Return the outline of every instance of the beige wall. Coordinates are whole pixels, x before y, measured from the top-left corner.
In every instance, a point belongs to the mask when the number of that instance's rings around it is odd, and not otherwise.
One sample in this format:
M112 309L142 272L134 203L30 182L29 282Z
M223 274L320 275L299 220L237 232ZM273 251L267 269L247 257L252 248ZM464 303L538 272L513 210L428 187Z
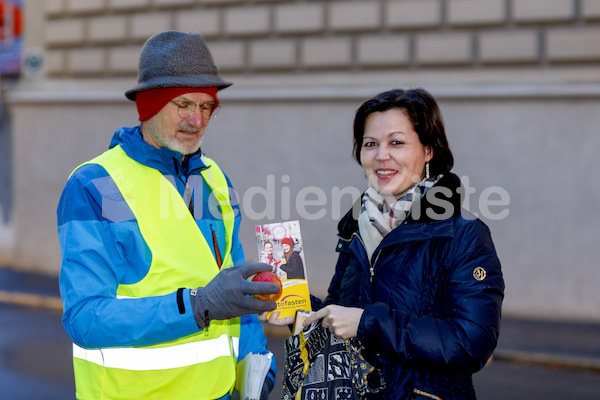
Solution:
M44 38L47 55L47 74L52 77L92 77L134 75L139 46L146 38L157 31L170 29L199 31L207 38L222 71L264 74L272 72L294 74L301 72L327 70L354 72L405 69L410 71L441 68L475 70L488 70L499 66L551 68L572 64L594 64L600 60L600 7L596 0L374 0L366 2L353 0L319 1L297 0L264 1L232 0L153 0L52 0L44 2L45 17Z
M446 120L448 136L456 158L455 172L467 180L474 191L468 208L481 215L479 201L485 188L500 187L510 195L510 204L489 208L496 215L506 208L510 214L504 219L484 218L490 227L504 268L507 285L505 312L513 315L600 320L600 301L595 284L599 277L594 244L597 207L600 201L600 187L589 175L599 163L593 151L600 143L597 133L600 90L594 95L565 95L558 91L537 96L515 92L510 99L474 96L456 89L432 85L426 87L438 97ZM361 170L351 158L351 122L354 110L371 90L338 92L335 99L325 96L319 100L293 99L273 91L271 100L249 97L245 91L232 89L229 95L223 92L224 111L211 125L203 149L228 172L242 200L252 190L268 188L268 179L272 179L276 203L273 222L282 218L282 206L290 205L290 218L300 218L304 238L308 271L314 293L324 294L335 263L335 228L337 216L350 205L350 197L342 198L342 205L336 202L333 187L363 189L365 184ZM21 267L57 273L59 264L58 247L55 231L55 208L64 182L72 168L106 148L115 126L134 124L133 107L114 92L114 101L76 106L70 102L47 104L28 98L25 93L14 97L15 127L16 183L16 237L15 258ZM241 235L249 260L256 259L253 225L270 221L263 214L265 204L260 194L245 210ZM300 191L308 187L311 193L321 192L325 195L323 204L298 210L294 200ZM288 190L293 201L286 203L281 190ZM326 211L320 219L310 217L321 210ZM32 152L37 155L34 161L26 159ZM34 111L39 118L27 119Z
M292 203L290 218L300 218L304 238L308 272L313 292L323 296L334 268L336 211L351 204L347 196L338 207L333 194L333 187L363 189L365 184L360 167L350 158L353 111L368 97L388 88L424 86L439 99L456 162L455 173L468 179L475 192L471 197L470 210L482 214L477 202L486 188L500 187L510 195L509 216L498 221L487 219L503 265L507 283L505 314L600 321L600 298L595 287L600 277L594 250L600 187L592 172L600 168L593 151L600 145L597 133L600 98L600 8L594 0L474 0L306 1L143 1L65 1L27 1L40 24L29 33L28 48L43 48L46 64L41 76L26 76L7 94L11 113L14 168L12 224L0 228L0 260L13 266L57 275L60 261L54 215L61 189L72 168L105 149L116 126L136 124L135 106L123 98L123 91L134 85L138 49L147 36L161 29L198 30L206 36L223 76L236 84L220 94L225 109L210 126L203 149L227 170L240 196L265 186L273 178L276 196L275 220L282 219L281 190L288 190L292 199L307 187L325 194L325 205L309 207L307 213L325 209L325 215L317 220L298 212ZM246 209L241 233L248 259L256 259L252 225L269 221L253 219L252 211L261 211L260 198Z

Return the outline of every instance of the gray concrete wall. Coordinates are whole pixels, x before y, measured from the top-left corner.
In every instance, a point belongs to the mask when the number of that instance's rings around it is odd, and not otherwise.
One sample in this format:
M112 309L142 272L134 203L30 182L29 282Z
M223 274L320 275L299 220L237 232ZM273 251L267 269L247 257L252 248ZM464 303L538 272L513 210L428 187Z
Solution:
M456 159L455 171L474 191L469 197L469 209L482 217L490 227L506 276L505 313L511 315L600 321L600 297L596 288L600 273L595 255L597 212L600 201L600 183L592 176L599 163L594 151L600 144L597 128L599 122L600 88L593 86L518 87L492 86L474 88L431 85L426 87L438 98L445 118L448 137ZM312 293L324 295L335 264L336 224L339 217L351 204L353 195L345 195L340 200L335 188L346 189L355 195L366 187L362 170L351 157L351 125L355 109L368 97L382 90L381 86L341 88L250 89L243 86L222 92L223 109L218 118L212 121L203 144L203 150L227 171L239 194L244 215L241 236L249 260L256 259L253 225L285 219L300 219L303 234L307 267ZM57 273L60 261L55 228L55 210L62 187L70 171L77 165L105 149L116 126L136 124L133 105L121 99L122 92L111 91L94 94L105 101L74 104L75 93L62 93L63 101L44 100L37 94L23 92L13 94L16 199L15 204L16 244L11 257L21 267ZM488 199L506 204L484 206L488 190L510 196L508 201L497 193ZM296 200L299 193L308 193L303 199L317 202L303 207Z
M335 227L338 216L351 204L351 194L338 199L338 188L356 194L366 186L360 167L350 158L353 111L368 97L391 87L425 86L439 99L456 161L455 171L474 189L469 206L489 224L507 277L505 314L600 321L600 296L595 288L600 273L594 250L599 237L594 233L600 204L599 184L593 175L600 165L595 155L600 97L600 9L598 0L377 0L366 2L347 0L282 0L278 2L246 0L26 0L25 55L40 53L44 57L41 71L26 71L15 84L5 85L8 124L0 129L1 183L0 264L57 275L60 262L54 210L66 179L73 167L105 150L116 126L137 124L134 105L124 100L123 91L133 86L140 46L150 35L165 29L196 30L205 35L222 75L236 84L220 94L225 108L209 129L203 148L229 172L243 201L247 200L242 236L249 260L255 258L253 224L269 222L265 210L273 211L272 219L300 219L305 243L308 272L314 294L324 295L335 261ZM503 203L499 190L511 200L508 205L491 206L487 215L478 202L491 190L497 192L489 200ZM298 208L297 194L316 204ZM268 190L272 205L257 193ZM508 211L507 218L494 219L500 211Z
M13 130L13 196L14 202L10 232L12 247L3 253L0 257L6 264L27 270L35 270L50 274L57 274L60 264L59 246L56 231L56 209L62 189L71 171L78 165L106 149L116 124L135 124L135 107L123 101L82 103L75 104L71 101L49 103L38 99L30 99L11 108L14 119Z
M13 226L12 220L13 210L13 157L12 150L11 120L3 105L0 114L0 259L2 259L2 254L6 254L11 251L13 244L12 240L13 236L12 228Z
M593 178L593 172L600 164L595 152L600 144L598 132L600 96L573 95L557 89L554 93L542 92L535 96L529 91L517 90L508 98L493 94L493 88L487 88L488 96L468 95L463 91L434 86L429 89L438 96L445 119L448 137L456 159L454 171L467 181L474 192L470 197L469 209L483 218L490 227L506 276L505 314L534 317L600 320L600 297L597 290L600 274L596 255L598 212L600 204L600 180ZM265 175L274 174L279 188L282 175L289 175L291 198L304 187L312 185L322 189L329 199L326 206L312 209L327 209L326 216L317 220L301 220L312 287L318 293L324 292L334 266L335 222L332 188L352 186L362 190L366 184L360 168L351 158L351 126L354 110L364 99L350 98L327 102L300 101L289 104L267 102L250 106L241 99L227 106L228 117L213 125L214 130L206 142L206 150L222 161L241 191L255 185L265 187ZM253 249L250 221L246 220L245 234L246 248ZM488 190L496 193L488 199L502 204L485 208ZM500 194L509 194L509 205L504 205ZM227 144L236 157L228 160Z

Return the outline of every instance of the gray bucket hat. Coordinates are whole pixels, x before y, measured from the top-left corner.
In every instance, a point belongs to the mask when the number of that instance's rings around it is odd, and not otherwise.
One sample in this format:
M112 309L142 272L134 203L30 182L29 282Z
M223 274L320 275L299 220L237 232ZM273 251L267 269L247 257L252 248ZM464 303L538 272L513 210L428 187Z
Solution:
M138 85L132 89L125 92L125 97L134 101L138 92L159 88L182 87L215 87L219 90L229 87L233 83L222 80L219 76L211 54L204 39L199 33L193 32L187 33L175 31L165 31L150 37L143 46L140 55L138 69Z

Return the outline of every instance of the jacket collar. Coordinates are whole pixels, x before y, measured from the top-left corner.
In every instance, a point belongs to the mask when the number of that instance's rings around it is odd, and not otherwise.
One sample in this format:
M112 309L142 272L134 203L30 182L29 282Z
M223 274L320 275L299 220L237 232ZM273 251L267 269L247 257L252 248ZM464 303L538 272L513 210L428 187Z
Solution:
M158 149L152 146L144 140L141 133L140 126L134 127L124 127L117 129L111 141L109 148L120 145L127 155L139 163L158 170L165 175L174 174L184 170L191 171L197 169L203 169L207 167L201 156L202 154L200 150L192 155L186 156L186 168L184 168L182 161L184 156L179 152L171 150L165 147ZM177 171L174 167L177 166Z
M381 249L404 243L417 242L437 238L453 238L455 231L454 222L451 218L445 220L427 223L409 223L403 224L396 228L386 235L378 246L374 253L377 254ZM365 248L359 233L356 231L356 239L350 241L349 246L356 254L361 254L365 257L367 257Z
M446 173L425 195L419 202L414 203L411 212L406 221L406 224L435 222L448 219L455 216L460 215L462 202L461 193L462 193L460 179L454 173Z

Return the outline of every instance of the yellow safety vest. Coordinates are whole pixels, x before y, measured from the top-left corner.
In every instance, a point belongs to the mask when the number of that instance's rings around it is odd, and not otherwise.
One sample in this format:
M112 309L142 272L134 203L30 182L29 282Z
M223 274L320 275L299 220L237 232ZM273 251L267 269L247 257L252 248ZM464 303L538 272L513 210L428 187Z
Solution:
M152 400L179 399L192 400L220 398L232 390L235 383L235 367L239 347L240 319L234 318L226 321L212 321L207 329L171 342L141 347L122 347L87 349L74 345L74 367L77 398L81 400L94 399ZM206 285L218 272L218 267L209 246L177 190L159 171L139 163L129 157L119 145L84 164L100 164L113 179L135 217L141 233L152 254L152 262L148 273L140 282L133 284L120 284L117 289L117 298L122 299L166 295L180 288L193 288ZM211 159L204 159L210 167L202 171L203 178L210 186L219 203L227 235L227 244L223 268L232 266L231 251L234 217L229 198L229 191L225 175Z

